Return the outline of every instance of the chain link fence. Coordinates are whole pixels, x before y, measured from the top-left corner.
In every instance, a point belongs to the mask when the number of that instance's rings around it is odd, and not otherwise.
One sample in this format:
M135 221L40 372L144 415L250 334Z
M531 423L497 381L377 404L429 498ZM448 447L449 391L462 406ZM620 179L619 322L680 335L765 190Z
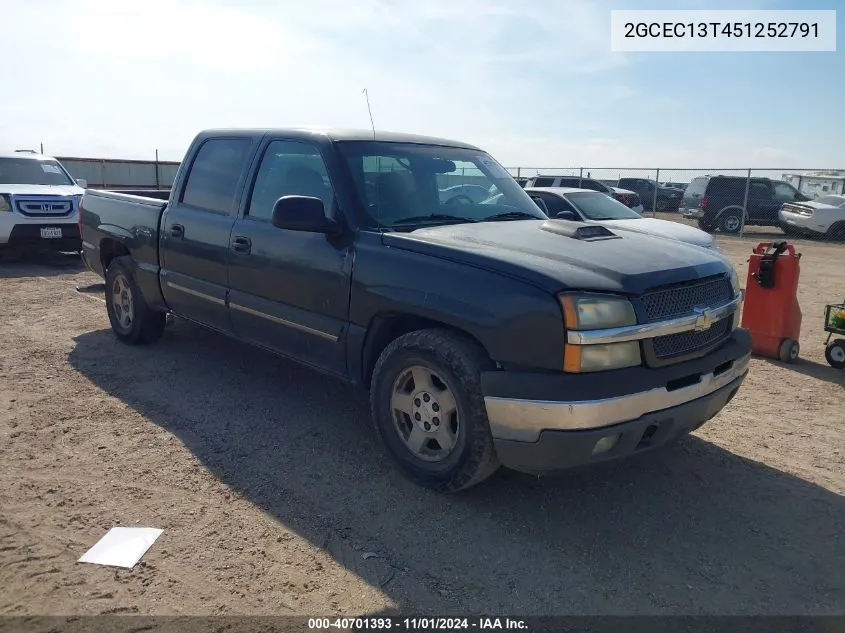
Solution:
M782 239L784 235L845 242L845 169L774 169L770 168L720 169L567 167L559 168L529 167L513 167L507 169L521 184L541 187L561 186L597 189L602 185L631 191L637 194L641 206L634 207L643 215L681 222L715 233L742 237ZM812 207L844 205L821 218Z

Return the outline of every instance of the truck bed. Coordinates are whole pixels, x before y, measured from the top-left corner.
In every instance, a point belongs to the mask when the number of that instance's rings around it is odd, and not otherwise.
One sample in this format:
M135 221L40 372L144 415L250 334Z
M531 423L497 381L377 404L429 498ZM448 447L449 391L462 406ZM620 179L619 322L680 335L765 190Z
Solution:
M84 193L81 206L80 217L83 256L89 268L104 277L101 249L113 248L116 243L126 247L138 266L150 272L158 270L158 245L159 225L162 213L169 202L155 198L105 191L89 190Z

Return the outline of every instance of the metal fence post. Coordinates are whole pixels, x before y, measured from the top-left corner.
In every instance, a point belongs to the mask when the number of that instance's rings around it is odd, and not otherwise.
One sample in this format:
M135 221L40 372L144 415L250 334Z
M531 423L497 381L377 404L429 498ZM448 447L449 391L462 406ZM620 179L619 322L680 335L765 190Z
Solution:
M105 160L101 158L101 185L104 190L106 187L106 169Z
M160 189L160 181L159 158L159 153L157 148L155 151L155 186L157 190Z
M521 167L517 167L517 178L520 178L521 176Z
M582 166L579 171L579 182L578 187L581 188L582 188L583 175L584 168Z
M656 217L657 205L657 199L658 185L660 169L657 167L655 177L655 183L653 196L652 207L652 211L653 217Z
M741 239L743 238L743 234L744 230L745 220L747 212L747 204L749 195L751 175L752 170L749 168L747 172L746 186L745 188L743 206L743 213L741 221L740 232L739 234Z

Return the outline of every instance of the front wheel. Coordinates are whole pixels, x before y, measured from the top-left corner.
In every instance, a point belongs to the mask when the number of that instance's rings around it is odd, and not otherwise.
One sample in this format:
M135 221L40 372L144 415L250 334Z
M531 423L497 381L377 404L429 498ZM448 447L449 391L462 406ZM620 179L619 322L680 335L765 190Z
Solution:
M828 344L825 351L825 357L829 365L838 369L845 369L845 339L835 339Z
M484 350L468 337L445 329L426 329L405 334L388 345L377 361L371 384L371 412L376 429L389 452L403 472L416 483L439 492L456 492L479 484L495 472L499 466L490 430L480 383L480 372L493 366Z
M105 277L105 297L110 324L117 338L123 342L134 345L151 343L162 336L166 322L166 313L150 310L132 273L131 258L123 256L112 260L108 267Z

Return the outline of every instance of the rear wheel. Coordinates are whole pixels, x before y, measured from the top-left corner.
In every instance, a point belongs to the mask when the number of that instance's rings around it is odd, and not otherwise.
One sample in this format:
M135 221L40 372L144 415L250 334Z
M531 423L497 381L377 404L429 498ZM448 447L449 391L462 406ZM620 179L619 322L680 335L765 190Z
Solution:
M835 339L827 345L825 352L825 357L829 365L838 369L845 369L845 339Z
M784 233L784 234L791 237L797 237L801 235L801 232L796 228L784 223L779 226Z
M742 226L742 219L741 212L734 210L730 210L722 213L719 218L718 227L724 233L731 234L735 234L739 232Z
M149 308L134 277L131 267L131 258L123 256L113 259L109 265L105 277L105 297L109 319L113 330L118 339L132 345L151 343L162 336L166 322L166 314Z
M499 467L487 418L480 382L480 372L493 366L484 350L466 336L443 329L426 329L405 334L388 345L377 362L371 384L371 412L376 429L392 457L407 476L416 483L439 492L455 492L477 485L494 473Z
M840 221L832 225L828 230L826 235L829 239L837 241L845 241L845 222Z

